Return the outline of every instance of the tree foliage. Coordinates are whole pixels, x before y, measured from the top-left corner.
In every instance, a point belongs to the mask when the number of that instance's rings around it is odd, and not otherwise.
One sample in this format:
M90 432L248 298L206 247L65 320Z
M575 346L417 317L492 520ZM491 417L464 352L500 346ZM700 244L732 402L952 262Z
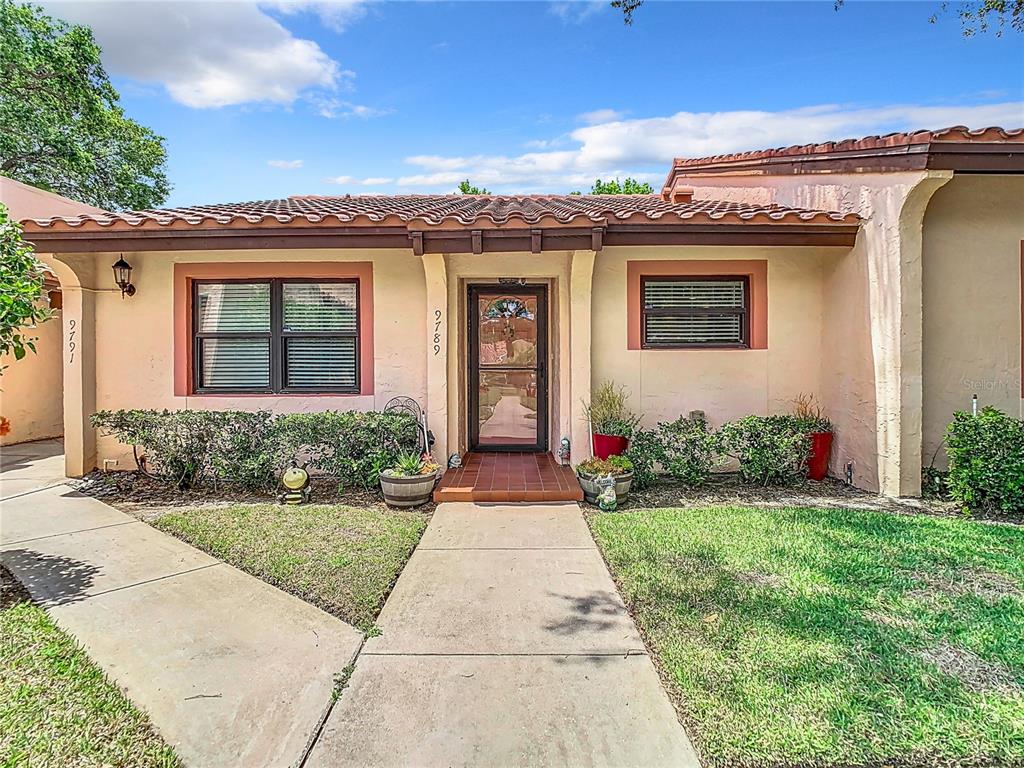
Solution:
M22 240L20 226L10 219L6 207L0 203L0 355L13 354L16 360L24 358L28 350L35 352L35 338L27 335L24 329L50 319L52 312L42 301L44 284L44 269L34 256L30 247Z
M653 194L654 190L650 184L646 182L640 182L628 176L623 182L618 179L606 181L599 179L595 180L589 194L597 195ZM571 194L580 194L578 191Z
M126 116L102 65L99 48L88 28L54 20L37 7L0 0L0 175L107 209L139 209L157 206L164 201L170 189L165 172L166 153L163 138Z
M1024 32L1024 0L977 0L960 3L957 8L957 14L961 22L963 36L968 37L993 30L996 36L1001 36L1007 27L1018 32ZM609 4L622 12L624 22L628 27L633 24L634 12L642 6L645 0L614 0ZM948 10L950 4L942 1L939 11L930 17L929 22L936 23L939 14ZM835 0L835 7L837 11L845 4L845 0Z
M490 191L484 188L471 185L469 178L459 183L458 187L460 194L467 195L487 195L491 194Z

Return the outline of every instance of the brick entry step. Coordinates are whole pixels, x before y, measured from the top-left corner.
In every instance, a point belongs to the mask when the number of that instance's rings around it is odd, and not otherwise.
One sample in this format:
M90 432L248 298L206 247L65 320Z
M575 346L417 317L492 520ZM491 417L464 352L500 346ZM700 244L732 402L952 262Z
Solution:
M583 492L571 467L559 465L550 453L484 453L472 452L465 455L462 468L446 470L434 492L434 502L468 501L485 502L583 501Z

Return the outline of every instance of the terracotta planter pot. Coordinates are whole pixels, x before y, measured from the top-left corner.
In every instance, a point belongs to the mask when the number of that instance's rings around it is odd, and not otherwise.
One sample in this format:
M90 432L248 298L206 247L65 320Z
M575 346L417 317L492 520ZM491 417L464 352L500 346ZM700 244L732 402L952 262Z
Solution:
M629 443L628 438L617 436L598 433L593 433L592 438L593 450L595 457L602 459L606 459L610 456L615 455L622 455L627 450Z
M578 474L578 479L586 500L589 504L597 504L597 498L601 491L600 485L599 487L593 477L581 474ZM630 472L616 476L616 483L615 490L617 503L621 503L627 500L634 474L631 470Z
M398 508L405 508L418 506L425 503L429 500L438 476L437 473L425 475L409 476L391 476L382 472L379 476L385 502L390 506Z
M807 474L809 479L819 481L826 477L828 470L830 454L833 441L833 434L829 432L813 432L809 434L811 445Z

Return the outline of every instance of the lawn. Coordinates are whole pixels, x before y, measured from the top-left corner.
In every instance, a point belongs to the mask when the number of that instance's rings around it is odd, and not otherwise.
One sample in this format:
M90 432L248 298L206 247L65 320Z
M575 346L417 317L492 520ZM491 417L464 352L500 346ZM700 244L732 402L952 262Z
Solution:
M196 508L164 515L155 521L156 526L237 567L314 604L365 631L369 631L385 599L426 526L427 518L422 512L338 505L285 506L272 504Z
M147 717L135 708L116 686L107 680L72 638L56 627L44 610L30 602L26 593L4 569L0 568L0 767L9 768L16 766L50 766L57 768L72 766L115 766L119 768L140 768L180 766L178 758L154 731Z
M591 529L653 652L705 761L711 766L842 765L1024 765L1024 528L951 519L835 509L689 508L590 515Z

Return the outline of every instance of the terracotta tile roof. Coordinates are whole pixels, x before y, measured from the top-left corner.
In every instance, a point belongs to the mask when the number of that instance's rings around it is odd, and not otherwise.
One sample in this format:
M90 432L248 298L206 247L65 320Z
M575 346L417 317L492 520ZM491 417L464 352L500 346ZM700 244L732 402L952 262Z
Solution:
M163 228L242 229L269 227L368 227L399 226L410 230L594 226L614 224L806 223L817 224L849 224L858 222L856 215L779 206L703 200L670 203L658 195L595 196L587 195L393 195L349 195L341 196L295 196L282 199L105 214L24 220L25 232L66 231L154 230Z
M815 143L696 158L675 158L674 165L678 168L724 163L743 162L773 158L781 158L869 150L883 150L936 143L973 143L1024 144L1024 128L1006 129L999 127L990 127L979 129L971 129L965 126L955 126L936 130L922 130L910 132L901 132L819 143Z

